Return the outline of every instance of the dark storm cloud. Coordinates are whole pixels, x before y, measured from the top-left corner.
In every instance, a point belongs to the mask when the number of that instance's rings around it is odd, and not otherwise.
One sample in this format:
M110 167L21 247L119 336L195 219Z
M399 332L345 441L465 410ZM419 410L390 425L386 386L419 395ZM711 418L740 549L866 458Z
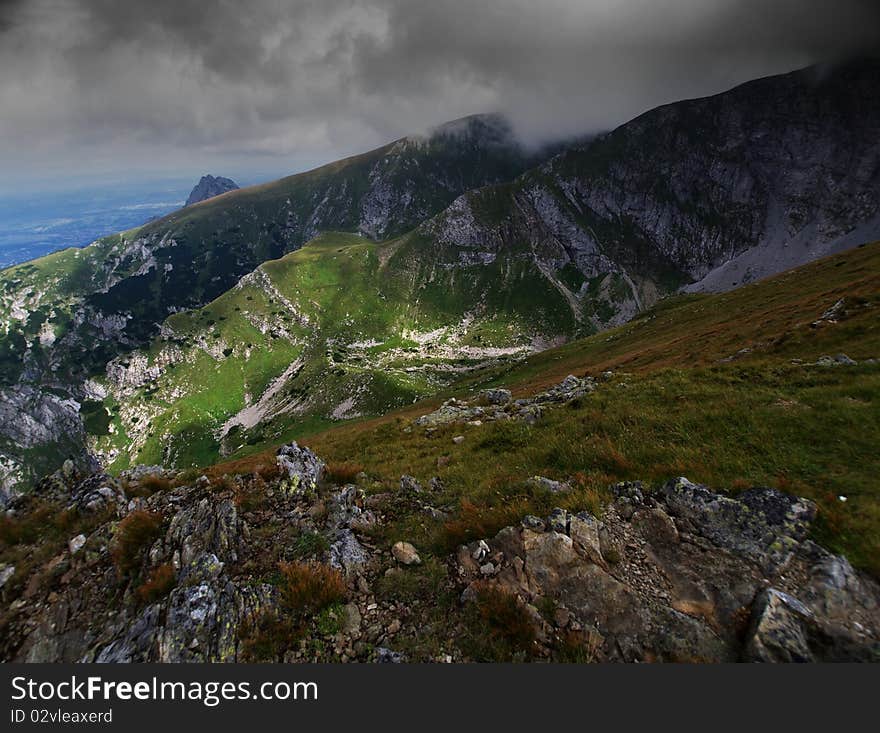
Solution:
M6 170L39 171L75 166L97 169L152 167L179 170L208 161L244 166L281 157L292 167L356 151L476 110L506 112L525 139L536 140L611 127L654 105L684 97L715 92L750 78L880 47L880 5L873 0L615 0L480 0L266 0L232 1L156 0L141 3L107 0L0 0L0 151Z
M15 15L15 11L20 4L20 0L0 0L0 33L8 30L13 26Z

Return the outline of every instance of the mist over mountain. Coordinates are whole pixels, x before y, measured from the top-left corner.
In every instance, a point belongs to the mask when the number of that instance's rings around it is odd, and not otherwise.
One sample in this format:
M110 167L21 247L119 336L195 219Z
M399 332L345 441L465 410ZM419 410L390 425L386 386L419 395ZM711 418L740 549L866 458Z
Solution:
M422 397L473 371L627 321L678 289L725 290L880 236L879 62L866 59L823 70L815 68L749 83L722 95L663 106L603 135L532 152L522 146L506 120L496 115L471 116L302 174L214 197L93 245L4 271L2 359L5 405L16 412L32 403L39 431L7 437L8 489L38 469L21 462L22 450L37 444L46 468L59 456L47 446L76 434L116 467L137 459L191 466L278 437L294 427L374 414ZM209 377L226 371L236 390L216 392ZM101 427L60 431L66 420Z
M876 3L733 0L512 1L292 0L120 3L103 0L0 0L0 503L0 660L19 662L880 662L880 198L880 10Z
M747 80L845 56L880 45L880 10L875 3L858 0L827 2L797 0L621 0L611 9L601 0L552 0L540 4L503 0L474 3L446 0L418 5L392 0L306 2L302 0L255 0L249 4L246 28L235 4L171 0L124 5L100 0L6 2L0 40L0 106L0 155L15 178L66 176L79 171L123 172L130 169L184 173L265 169L281 157L291 172L361 152L408 134L427 131L439 121L487 111L506 115L520 138L529 145L613 128L650 108L680 99L718 93ZM34 80L23 94L20 79Z

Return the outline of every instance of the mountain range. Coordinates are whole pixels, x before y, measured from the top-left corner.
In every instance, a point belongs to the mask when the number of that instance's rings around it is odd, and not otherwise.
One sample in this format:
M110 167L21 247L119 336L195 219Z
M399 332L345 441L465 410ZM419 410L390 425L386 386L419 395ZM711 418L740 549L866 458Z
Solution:
M13 494L69 457L83 467L97 459L117 471L137 462L199 467L317 430L341 420L370 416L446 390L488 367L495 368L555 345L625 323L669 294L685 291L724 291L880 237L880 64L872 59L757 80L719 95L665 105L602 135L536 150L523 147L502 117L478 114L302 174L208 198L146 225L0 272L0 486Z

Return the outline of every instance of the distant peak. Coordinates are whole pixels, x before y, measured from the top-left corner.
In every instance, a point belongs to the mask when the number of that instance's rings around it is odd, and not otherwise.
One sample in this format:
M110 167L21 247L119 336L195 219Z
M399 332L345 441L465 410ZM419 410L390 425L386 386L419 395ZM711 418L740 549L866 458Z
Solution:
M186 202L185 206L191 205L239 188L235 182L228 178L207 174L202 177L193 189Z

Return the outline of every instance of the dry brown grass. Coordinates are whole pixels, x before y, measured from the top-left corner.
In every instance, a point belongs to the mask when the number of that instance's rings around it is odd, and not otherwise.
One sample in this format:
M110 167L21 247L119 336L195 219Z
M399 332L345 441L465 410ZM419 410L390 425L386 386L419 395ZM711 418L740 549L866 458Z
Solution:
M121 520L116 529L111 550L111 557L119 575L126 575L136 569L140 565L143 553L158 537L162 529L163 518L161 514L144 510L134 510Z
M18 518L0 514L0 546L6 547L21 544L30 544L41 540L50 529L55 532L62 533L76 526L79 517L78 513L72 510L64 510L55 505L43 502L36 502L31 509Z
M466 645L470 647L470 653L477 659L483 661L509 661L513 659L527 659L534 653L537 634L535 623L518 597L494 584L486 582L479 586L476 597L469 608L470 632Z
M524 514L529 513L530 505L525 501L513 501L501 506L480 506L467 499L462 499L459 512L455 517L445 522L440 540L440 549L451 551L460 545L479 539L490 538L503 528L512 524L517 524Z
M167 491L175 484L172 480L164 476L156 474L150 474L140 479L139 483L142 488L152 494L161 491Z
M346 461L327 464L325 471L325 478L330 482L338 485L349 484L354 482L356 478L364 469L363 465L352 462Z
M140 601L145 604L151 604L165 597L176 586L176 576L172 563L165 563L152 569L147 578L136 590L136 594Z
M597 661L603 640L600 634L592 630L581 631L565 630L560 634L555 647L555 661L563 663L593 663Z
M326 565L319 563L291 562L280 562L279 567L282 580L280 587L282 606L290 613L300 617L312 615L333 604L342 601L347 593L344 579L340 572Z
M241 645L241 661L252 662L280 661L284 652L292 647L303 636L303 626L279 615L274 613L264 613L254 618L247 619L239 626L238 635Z

